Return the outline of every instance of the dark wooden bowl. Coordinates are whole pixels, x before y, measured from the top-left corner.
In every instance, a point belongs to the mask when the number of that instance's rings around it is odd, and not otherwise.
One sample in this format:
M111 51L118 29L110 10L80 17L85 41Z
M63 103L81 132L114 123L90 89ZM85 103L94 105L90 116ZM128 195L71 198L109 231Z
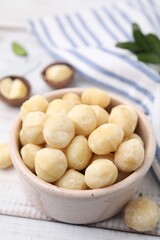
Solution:
M41 75L42 79L50 86L53 88L57 89L66 87L66 86L74 80L75 72L75 68L73 66L68 63L64 62L55 62L53 63L52 63L48 65L42 70ZM48 68L52 66L54 66L55 65L65 65L72 69L72 74L71 76L67 78L62 81L58 82L53 82L48 80L46 77L45 73Z

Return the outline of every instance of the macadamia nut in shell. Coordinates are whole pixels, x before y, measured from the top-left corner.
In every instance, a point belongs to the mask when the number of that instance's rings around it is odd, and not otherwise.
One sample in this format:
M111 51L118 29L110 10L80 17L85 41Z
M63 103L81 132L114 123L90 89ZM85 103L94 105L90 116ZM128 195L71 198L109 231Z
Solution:
M17 99L24 98L28 93L28 89L24 82L20 79L14 79L14 80L10 78L7 78L3 79L0 83L0 91L2 95L8 99Z
M62 177L62 176L65 172L67 168L67 159L64 153L60 150L48 148L44 148L37 153L35 159L35 169L37 176L47 182L51 183L56 181L60 178Z
M69 78L73 75L73 70L68 66L64 64L56 64L52 66L51 66L46 69L45 74L47 80L55 83L58 83L65 80Z
M102 155L107 154L116 150L119 144L122 142L124 133L123 132L122 128L118 126L115 124L110 123L106 123L95 129L90 135L88 139L88 144L90 148L92 151L93 152L99 155Z

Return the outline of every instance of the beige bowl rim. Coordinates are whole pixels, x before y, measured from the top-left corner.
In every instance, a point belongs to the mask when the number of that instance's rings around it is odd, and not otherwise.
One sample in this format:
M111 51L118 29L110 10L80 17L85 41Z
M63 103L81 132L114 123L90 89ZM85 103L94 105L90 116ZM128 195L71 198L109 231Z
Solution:
M35 186L36 188L49 194L56 194L67 197L76 198L89 198L94 196L97 197L103 195L115 194L120 191L124 191L136 182L140 181L142 177L146 174L150 167L153 161L155 153L156 144L152 127L149 121L143 112L141 111L132 103L126 99L116 94L111 93L110 91L105 91L110 95L111 99L114 99L122 104L127 104L133 107L137 112L139 116L143 122L144 129L148 138L148 145L145 154L145 159L142 165L134 172L129 176L123 180L117 183L107 187L99 189L89 190L72 190L60 188L44 181L39 178L28 169L23 162L20 155L18 145L18 134L21 123L20 117L19 115L13 125L13 127L11 131L9 144L11 156L13 163L15 167L21 175L25 178L27 182L30 182L30 184ZM85 88L67 88L65 89L57 90L44 95L49 100L56 98L65 94L66 93L73 92L79 94L83 92Z

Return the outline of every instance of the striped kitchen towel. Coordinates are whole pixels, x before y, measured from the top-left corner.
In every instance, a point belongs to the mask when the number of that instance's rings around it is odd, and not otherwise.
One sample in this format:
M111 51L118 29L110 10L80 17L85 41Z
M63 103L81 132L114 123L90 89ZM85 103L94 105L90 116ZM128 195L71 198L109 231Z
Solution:
M74 65L78 73L86 79L94 84L98 84L102 88L112 91L128 98L136 104L150 117L151 117L157 139L157 145L156 158L153 164L152 169L156 177L160 182L160 111L159 107L160 99L160 76L148 66L137 61L133 55L127 51L118 49L114 46L118 42L132 40L131 25L133 22L137 22L145 33L150 32L154 32L160 36L160 5L158 0L125 0L123 1L114 1L110 4L90 9L83 12L76 12L72 14L67 14L60 16L45 16L38 18L34 18L30 19L29 24L32 31L39 41L49 54L60 60L64 60Z

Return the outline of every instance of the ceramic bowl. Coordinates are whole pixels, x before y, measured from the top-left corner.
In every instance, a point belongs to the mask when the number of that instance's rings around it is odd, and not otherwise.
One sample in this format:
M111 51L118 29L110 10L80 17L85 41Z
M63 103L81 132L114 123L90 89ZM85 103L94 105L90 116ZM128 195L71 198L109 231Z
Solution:
M138 169L125 179L111 186L100 189L92 190L70 190L57 187L42 180L32 173L24 164L20 155L19 133L21 126L21 121L19 115L16 120L12 129L10 139L10 150L13 163L21 179L21 181L26 192L37 207L41 207L48 216L52 218L63 222L77 224L84 224L98 222L109 218L120 212L126 203L132 198L150 167L154 158L156 146L152 128L146 116L139 110L126 100L109 92L111 99L111 107L121 104L125 104L132 105L138 113L139 118L136 132L140 135L144 142L145 150L145 158L143 164ZM48 100L50 101L56 98L62 97L65 93L72 92L79 94L85 89L73 88L69 89L58 90L45 95Z

